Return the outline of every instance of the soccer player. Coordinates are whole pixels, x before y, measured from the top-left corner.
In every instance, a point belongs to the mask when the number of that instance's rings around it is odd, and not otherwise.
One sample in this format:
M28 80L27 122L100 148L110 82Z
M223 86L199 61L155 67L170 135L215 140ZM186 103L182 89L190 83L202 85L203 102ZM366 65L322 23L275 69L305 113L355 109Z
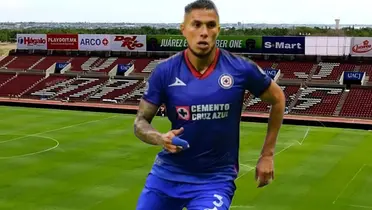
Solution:
M267 185L274 177L273 160L276 141L283 119L285 104L285 97L280 87L253 62L234 55L216 46L216 40L220 31L218 10L211 0L196 0L185 7L184 21L181 25L181 30L188 43L188 48L157 65L149 78L134 124L134 131L136 136L145 143L162 147L155 160L137 204L136 210L181 210L185 207L189 210L226 210L230 207L236 187L234 182L237 177L239 169L239 152L240 122L243 98L245 90L249 90L253 94L272 105L267 132L259 159L256 166L256 177L259 188ZM166 133L161 133L152 127L151 123L158 110L159 106L164 103L166 107L168 118L171 123L171 130ZM176 136L183 139L188 143L187 147L178 146L172 139Z

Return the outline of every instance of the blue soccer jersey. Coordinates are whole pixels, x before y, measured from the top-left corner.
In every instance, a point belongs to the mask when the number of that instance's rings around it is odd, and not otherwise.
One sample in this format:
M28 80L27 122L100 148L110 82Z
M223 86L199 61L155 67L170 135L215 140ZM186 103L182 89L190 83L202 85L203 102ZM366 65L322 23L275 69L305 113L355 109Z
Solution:
M165 104L172 129L184 127L184 131L180 137L188 141L190 148L175 154L170 153L164 150L159 152L152 168L151 173L166 180L193 183L208 183L234 180L237 176L239 168L238 158L239 154L240 121L245 89L249 91L256 96L260 96L269 86L272 80L255 64L221 49L217 49L216 58L203 75L195 70L186 56L186 51L181 52L161 63L154 69L148 81L147 88L143 96L144 100L156 105Z

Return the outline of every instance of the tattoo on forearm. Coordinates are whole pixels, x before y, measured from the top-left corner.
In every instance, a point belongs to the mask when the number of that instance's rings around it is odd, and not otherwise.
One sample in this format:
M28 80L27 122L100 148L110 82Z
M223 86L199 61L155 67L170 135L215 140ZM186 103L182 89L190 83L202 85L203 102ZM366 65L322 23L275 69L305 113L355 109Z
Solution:
M137 137L141 140L149 144L154 145L159 145L159 141L161 134L155 129L151 126L152 118L156 115L158 108L157 106L150 104L144 101L140 101L139 109L134 123L134 132Z

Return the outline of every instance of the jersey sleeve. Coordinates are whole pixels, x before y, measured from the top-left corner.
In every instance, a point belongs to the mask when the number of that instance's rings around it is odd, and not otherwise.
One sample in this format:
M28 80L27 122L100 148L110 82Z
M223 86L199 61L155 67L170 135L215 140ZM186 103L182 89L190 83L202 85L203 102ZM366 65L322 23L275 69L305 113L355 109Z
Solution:
M164 99L164 92L165 92L163 84L164 75L163 70L163 65L158 65L152 72L147 82L146 83L146 87L142 98L148 102L149 102L155 105L159 106L165 102Z
M245 89L247 90L257 97L260 97L270 85L272 81L272 80L258 65L251 61L246 61L248 62L244 70L245 70Z

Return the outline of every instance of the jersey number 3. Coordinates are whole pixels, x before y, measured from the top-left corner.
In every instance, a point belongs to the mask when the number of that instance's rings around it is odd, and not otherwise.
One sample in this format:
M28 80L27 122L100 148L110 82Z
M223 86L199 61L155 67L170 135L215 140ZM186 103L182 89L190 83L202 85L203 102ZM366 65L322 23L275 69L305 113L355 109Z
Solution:
M207 208L203 210L218 210L218 207L220 207L224 204L222 200L223 198L223 197L217 194L214 194L214 197L218 199L218 201L215 201L213 202L214 208L212 209Z

